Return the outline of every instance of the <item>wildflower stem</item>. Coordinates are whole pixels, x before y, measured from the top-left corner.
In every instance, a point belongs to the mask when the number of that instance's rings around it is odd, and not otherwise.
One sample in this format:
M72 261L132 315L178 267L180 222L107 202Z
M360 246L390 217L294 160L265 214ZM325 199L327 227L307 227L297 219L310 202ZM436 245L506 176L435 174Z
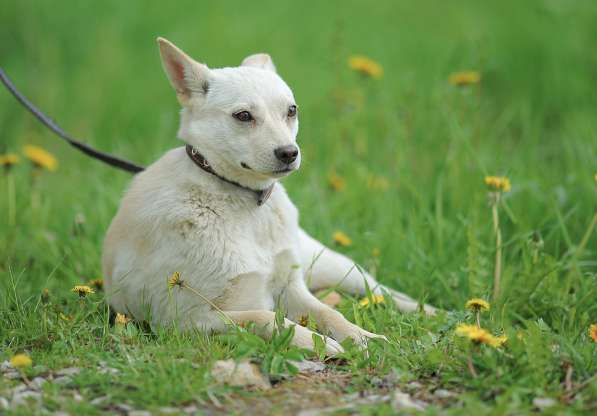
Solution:
M8 218L9 226L14 226L16 222L16 210L15 195L15 191L14 178L11 172L8 172L6 176L7 177L8 207Z
M477 327L480 328L481 328L480 319L480 310L477 310L476 313L476 317Z
M225 321L232 325L235 325L234 321L222 310L210 300L203 295L198 291L192 287L190 286L185 282L181 282L181 287L187 289L207 303L219 313L221 314Z
M469 351L467 358L467 366L470 373L473 378L477 378L479 376L478 375L474 366L472 358L472 354L470 350Z
M570 260L571 266L569 271L566 276L565 282L565 286L564 295L568 295L570 291L570 287L572 283L572 276L574 271L578 271L578 266L576 262L581 253L583 252L592 234L594 229L597 224L597 213L595 213L587 229L575 251L572 256Z
M499 222L498 207L500 196L498 192L496 197L492 204L492 211L493 225L494 231L496 238L496 254L495 261L494 278L493 297L494 303L498 299L500 292L500 284L502 265L502 240L501 231L499 227Z

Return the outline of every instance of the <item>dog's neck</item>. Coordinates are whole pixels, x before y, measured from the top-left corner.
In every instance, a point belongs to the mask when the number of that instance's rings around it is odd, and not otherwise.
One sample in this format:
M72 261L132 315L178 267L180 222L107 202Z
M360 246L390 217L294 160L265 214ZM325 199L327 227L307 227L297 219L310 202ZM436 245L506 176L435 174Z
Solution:
M262 186L250 186L243 184L238 181L228 178L216 172L207 159L195 148L187 143L185 149L188 156L196 166L209 173L221 181L222 181L238 188L244 191L252 193L255 195L257 205L261 206L263 204L269 199L275 185L275 181L271 180L269 184L258 184Z

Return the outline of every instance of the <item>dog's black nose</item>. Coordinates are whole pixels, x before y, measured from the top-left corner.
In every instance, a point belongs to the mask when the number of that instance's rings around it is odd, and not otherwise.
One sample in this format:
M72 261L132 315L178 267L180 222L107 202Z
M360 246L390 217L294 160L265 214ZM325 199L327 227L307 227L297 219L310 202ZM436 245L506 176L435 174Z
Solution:
M293 162L297 159L299 152L298 148L294 145L288 145L286 146L282 146L275 149L274 152L275 155L278 160L284 163L289 164Z

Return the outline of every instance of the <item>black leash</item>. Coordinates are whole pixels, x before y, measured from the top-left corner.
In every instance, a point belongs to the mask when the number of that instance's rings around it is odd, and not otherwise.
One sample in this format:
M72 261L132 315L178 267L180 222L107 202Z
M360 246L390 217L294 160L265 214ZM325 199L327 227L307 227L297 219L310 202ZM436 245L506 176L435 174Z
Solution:
M5 86L18 101L26 108L43 124L58 136L74 147L86 154L107 164L125 171L135 173L142 172L145 168L131 162L97 150L80 141L73 138L69 135L50 118L31 103L14 85L2 68L0 68L0 79Z

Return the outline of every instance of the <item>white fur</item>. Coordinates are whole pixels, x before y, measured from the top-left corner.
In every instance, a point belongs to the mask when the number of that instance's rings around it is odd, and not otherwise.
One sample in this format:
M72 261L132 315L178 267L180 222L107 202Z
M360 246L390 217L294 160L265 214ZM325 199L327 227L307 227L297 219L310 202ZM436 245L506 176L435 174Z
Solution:
M258 207L254 193L225 182L197 167L182 148L173 149L134 178L108 231L104 242L103 267L108 301L115 310L156 325L169 325L213 331L224 330L226 323L211 302L236 323L256 322L265 337L271 335L276 304L282 306L291 320L310 315L328 336L327 347L330 354L342 350L337 342L349 337L362 344L368 337L378 337L349 322L339 313L323 304L309 292L305 278L308 273L311 289L336 286L355 294L365 294L365 280L375 293L390 291L401 310L416 310L417 303L404 295L381 286L368 274L359 272L351 260L326 248L299 228L297 211L277 179L289 173L276 173L282 169L297 170L301 157L286 167L274 155L274 148L297 143L298 119L288 116L288 107L295 104L291 90L277 74L270 57L264 54L253 55L245 59L241 67L213 69L194 61L168 41L160 38L158 42L164 67L183 107L178 136L201 152L219 175L254 189L264 189L275 183L271 197L264 205ZM211 301L207 303L189 290L176 287L169 291L165 280L174 272L179 272L184 282ZM312 332L297 325L294 342L303 347L312 348ZM255 121L242 122L231 116L240 111L250 111Z

